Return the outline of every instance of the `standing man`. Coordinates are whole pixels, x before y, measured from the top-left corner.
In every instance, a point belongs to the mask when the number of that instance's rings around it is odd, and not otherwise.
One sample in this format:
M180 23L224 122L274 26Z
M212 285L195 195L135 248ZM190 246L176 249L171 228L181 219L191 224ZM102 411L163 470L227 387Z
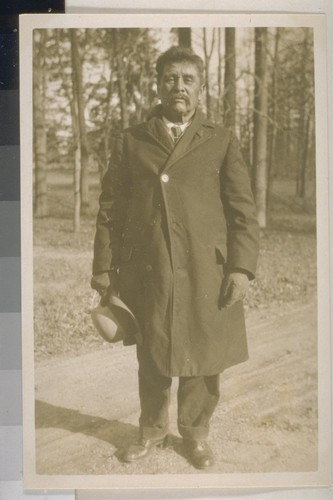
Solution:
M142 345L136 345L139 368L139 392L141 407L139 441L125 452L123 460L131 462L148 456L153 448L164 443L168 432L168 410L172 377L179 377L178 398L178 426L189 461L197 468L211 467L215 460L207 441L210 420L219 399L219 374L230 366L245 361L248 357L242 300L247 293L249 280L254 278L257 258L259 233L247 169L241 156L238 143L232 132L205 119L198 108L204 89L203 60L189 49L172 47L159 57L156 67L160 103L148 121L125 131L116 139L109 168L103 180L95 239L92 286L102 295L118 294L135 315L141 327L143 339Z

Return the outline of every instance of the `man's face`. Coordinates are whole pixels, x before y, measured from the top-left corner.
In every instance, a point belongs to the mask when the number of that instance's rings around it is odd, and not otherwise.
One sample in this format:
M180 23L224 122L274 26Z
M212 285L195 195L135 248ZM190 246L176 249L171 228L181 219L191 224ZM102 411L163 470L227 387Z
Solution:
M158 93L163 109L165 115L170 121L177 122L186 122L193 116L198 105L204 86L197 67L193 64L185 61L183 62L179 62L167 63L164 67L158 86Z

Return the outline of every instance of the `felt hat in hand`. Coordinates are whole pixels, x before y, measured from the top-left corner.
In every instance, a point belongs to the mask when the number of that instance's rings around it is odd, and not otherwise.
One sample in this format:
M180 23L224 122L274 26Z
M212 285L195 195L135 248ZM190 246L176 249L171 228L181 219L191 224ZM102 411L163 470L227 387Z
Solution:
M107 342L114 343L122 340L124 345L141 344L142 340L140 328L138 323L133 313L119 297L110 295L106 305L102 305L100 304L91 311L91 315L94 326L98 332Z

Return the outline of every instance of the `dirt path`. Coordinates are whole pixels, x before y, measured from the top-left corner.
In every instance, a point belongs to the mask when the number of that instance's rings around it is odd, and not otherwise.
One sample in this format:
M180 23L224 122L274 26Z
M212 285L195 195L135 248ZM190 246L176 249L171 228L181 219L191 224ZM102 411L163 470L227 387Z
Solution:
M254 315L248 321L250 361L226 371L221 380L221 402L212 420L210 441L217 458L215 468L208 472L283 472L312 471L317 469L317 371L316 310L314 301L283 313ZM37 474L58 475L97 474L198 473L186 460L176 428L176 380L173 386L170 414L171 426L171 444L167 450L155 450L149 459L133 464L123 464L119 459L123 448L137 438L138 402L136 373L137 367L134 348L114 347L107 345L105 349L70 359L56 359L39 363L36 369Z

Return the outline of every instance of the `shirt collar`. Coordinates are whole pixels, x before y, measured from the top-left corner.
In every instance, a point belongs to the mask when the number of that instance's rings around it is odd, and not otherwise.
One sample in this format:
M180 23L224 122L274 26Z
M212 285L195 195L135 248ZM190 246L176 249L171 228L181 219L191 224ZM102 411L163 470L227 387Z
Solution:
M177 126L181 128L182 132L190 125L191 121L190 119L188 122L187 122L180 124L178 123L176 124L170 121L163 115L162 118L164 123L167 127L169 131L170 131L172 127Z

